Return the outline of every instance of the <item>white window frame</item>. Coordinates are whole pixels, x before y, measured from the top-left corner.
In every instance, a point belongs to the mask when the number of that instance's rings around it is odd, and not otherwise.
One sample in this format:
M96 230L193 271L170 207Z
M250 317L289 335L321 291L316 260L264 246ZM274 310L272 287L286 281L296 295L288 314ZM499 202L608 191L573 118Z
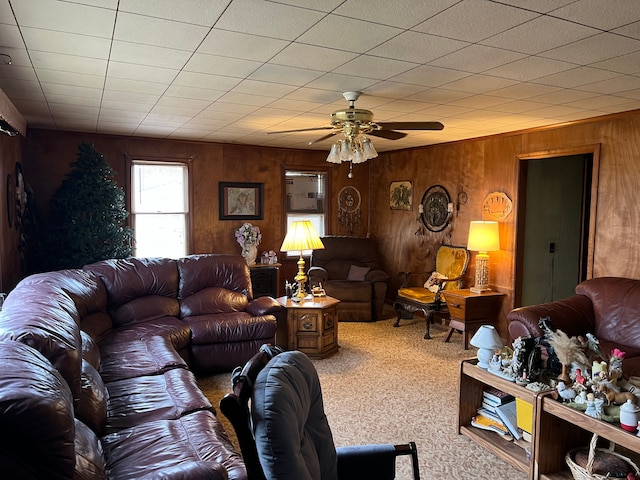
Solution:
M186 160L160 160L156 159L152 160L147 159L131 158L130 161L129 171L130 179L129 183L130 199L130 223L134 233L133 255L139 256L136 234L136 223L138 215L150 215L154 216L177 215L182 215L184 219L183 226L183 248L178 251L170 252L165 252L157 251L151 256L158 256L172 258L178 258L189 254L191 247L191 200L190 188L191 180L190 163ZM136 168L150 166L181 167L184 176L183 187L183 208L179 208L174 210L138 210L136 206L138 180L136 177Z
M329 173L326 171L315 170L311 171L292 168L285 171L285 208L286 233L293 221L309 220L316 229L320 237L325 236L327 229L327 209ZM316 193L315 201L316 207L318 199L322 201L322 208L316 208L310 207L308 210L303 208L289 210L292 202L290 187L288 181L292 177L307 177L311 179L314 175L318 177L318 185L308 191L309 195ZM287 257L299 257L300 252L287 252ZM313 251L310 250L301 252L303 256L310 256Z

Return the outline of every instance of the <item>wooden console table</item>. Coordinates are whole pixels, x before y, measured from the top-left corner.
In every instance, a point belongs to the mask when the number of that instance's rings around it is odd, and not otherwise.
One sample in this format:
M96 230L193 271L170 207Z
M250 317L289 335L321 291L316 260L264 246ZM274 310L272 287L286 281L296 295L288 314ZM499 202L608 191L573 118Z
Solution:
M276 297L278 296L279 280L279 269L282 264L260 264L258 263L250 266L250 273L254 298L266 296Z
M449 341L454 331L461 331L463 335L463 341L464 349L468 350L469 338L481 324L495 324L498 317L503 299L505 294L498 292L490 291L482 293L476 293L472 292L468 289L460 290L443 290L442 292L446 301L450 317L449 330L445 342Z
M292 350L300 350L312 358L324 358L336 353L338 349L338 317L337 306L340 301L334 298L328 297L316 297L300 302L293 302L289 297L280 297L276 299L279 303L287 309L287 324L288 336L287 349Z

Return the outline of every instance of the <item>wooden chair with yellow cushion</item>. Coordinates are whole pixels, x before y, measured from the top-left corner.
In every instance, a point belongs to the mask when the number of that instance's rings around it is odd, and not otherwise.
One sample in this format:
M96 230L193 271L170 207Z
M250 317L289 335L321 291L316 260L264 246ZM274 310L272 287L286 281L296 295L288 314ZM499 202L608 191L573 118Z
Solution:
M441 295L442 290L451 290L460 289L462 285L462 278L466 272L469 260L469 253L466 248L446 245L441 245L436 252L435 270L431 272L414 273L410 272L400 272L401 284L394 305L397 317L394 327L399 327L401 319L412 319L415 312L422 312L426 321L426 328L425 339L430 339L430 325L436 312L449 316L445 300Z

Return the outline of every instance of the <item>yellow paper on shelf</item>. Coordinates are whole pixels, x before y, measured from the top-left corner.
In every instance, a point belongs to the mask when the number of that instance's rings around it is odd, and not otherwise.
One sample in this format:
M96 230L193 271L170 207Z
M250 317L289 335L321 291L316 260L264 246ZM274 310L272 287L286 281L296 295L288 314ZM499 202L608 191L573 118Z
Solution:
M507 439L511 440L512 438L506 426L502 423L485 416L480 413L472 418L471 425L478 428L494 431L502 436Z
M516 398L517 427L530 434L531 434L532 430L533 422L533 405L519 398Z

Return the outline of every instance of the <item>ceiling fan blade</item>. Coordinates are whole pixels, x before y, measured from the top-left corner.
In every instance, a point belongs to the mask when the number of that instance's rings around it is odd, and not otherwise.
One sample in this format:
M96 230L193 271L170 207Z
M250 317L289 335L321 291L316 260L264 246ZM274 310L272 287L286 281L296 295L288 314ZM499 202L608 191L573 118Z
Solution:
M324 127L318 127L302 129L298 129L281 131L275 131L265 132L266 135L273 134L293 133L297 132L301 132L319 130L323 130L332 129L335 127L331 126L326 126Z
M325 140L332 137L338 133L338 131L334 131L319 138L308 142L308 145L311 145Z
M367 135L379 137L391 140L397 140L403 138L408 134L391 130L386 130L373 130L367 133Z
M379 125L384 129L401 130L442 130L445 126L439 122L375 122Z

